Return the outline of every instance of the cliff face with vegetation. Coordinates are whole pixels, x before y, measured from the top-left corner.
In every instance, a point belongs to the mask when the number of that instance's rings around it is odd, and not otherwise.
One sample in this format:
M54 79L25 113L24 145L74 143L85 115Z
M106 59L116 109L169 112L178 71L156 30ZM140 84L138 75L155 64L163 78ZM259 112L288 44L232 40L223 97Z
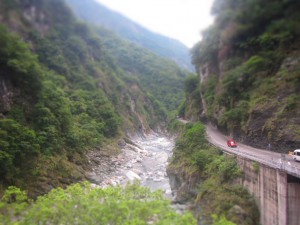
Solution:
M31 193L38 194L46 192L57 186L64 186L73 182L84 179L84 169L86 165L85 152L92 149L99 149L105 152L105 144L114 142L118 138L137 132L146 132L152 129L159 129L166 121L168 112L176 109L176 104L184 97L180 85L185 73L172 62L165 63L164 59L156 58L157 56L148 52L141 51L139 59L144 62L150 58L148 68L152 67L150 79L157 79L163 70L165 87L157 86L147 93L147 73L134 74L123 68L110 47L106 44L109 38L120 40L109 32L94 30L82 23L78 22L64 2L60 0L29 0L23 1L16 0L8 1L0 0L0 7L0 125L0 166L1 186L14 185L27 189ZM169 79L176 96L172 100L164 95L164 89L169 87L165 82ZM117 41L119 45L114 47L126 51L127 45L121 41ZM128 54L128 60L136 56ZM132 66L133 70L140 65ZM154 61L159 67L153 66Z
M213 25L203 32L203 40L194 46L192 50L193 63L196 67L199 77L197 86L188 86L189 100L188 107L192 106L196 100L201 107L192 107L198 118L207 119L215 124L228 135L233 137L242 142L256 147L267 148L269 142L273 151L287 152L300 146L300 30L300 2L295 0L276 1L260 0L245 1L221 0L216 0L212 10L216 20ZM191 113L191 109L183 108L182 111L187 110Z

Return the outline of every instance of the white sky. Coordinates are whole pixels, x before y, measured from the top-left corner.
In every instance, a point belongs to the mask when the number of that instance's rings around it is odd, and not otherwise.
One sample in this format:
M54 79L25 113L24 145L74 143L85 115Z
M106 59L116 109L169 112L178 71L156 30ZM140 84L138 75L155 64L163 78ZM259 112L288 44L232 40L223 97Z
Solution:
M213 0L96 0L99 2L114 10L119 12L136 22L153 31L178 40L185 44L186 46L191 47L201 39L200 32L209 26L213 21L210 11Z

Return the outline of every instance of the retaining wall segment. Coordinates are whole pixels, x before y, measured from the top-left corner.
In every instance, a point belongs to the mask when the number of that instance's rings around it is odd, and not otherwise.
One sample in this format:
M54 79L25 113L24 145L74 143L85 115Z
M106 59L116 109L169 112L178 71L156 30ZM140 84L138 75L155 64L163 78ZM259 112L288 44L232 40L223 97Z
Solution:
M300 225L300 179L296 178L288 182L288 176L286 172L277 168L273 168L268 166L237 155L237 160L238 164L244 173L244 177L239 180L240 184L247 188L249 191L255 198L261 214L260 221L261 225Z

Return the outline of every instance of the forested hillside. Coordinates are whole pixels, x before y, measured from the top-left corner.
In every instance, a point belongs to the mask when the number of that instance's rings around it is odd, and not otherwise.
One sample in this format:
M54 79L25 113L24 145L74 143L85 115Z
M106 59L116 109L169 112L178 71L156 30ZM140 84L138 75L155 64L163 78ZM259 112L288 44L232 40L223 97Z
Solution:
M191 63L190 55L189 50L185 45L178 41L153 32L145 28L133 21L120 14L109 9L94 0L65 0L72 8L78 17L92 24L96 25L100 25L112 30L122 37L161 56L168 58L174 61L183 68L184 68L190 71L195 71ZM153 12L153 16L155 16L155 12Z
M178 107L184 99L184 80L190 73L180 68L172 61L158 56L152 52L133 43L120 38L104 29L98 28L97 31L100 35L107 50L114 58L119 66L133 79L138 79L144 90L156 99L163 104L164 108L168 110L168 112L172 112L176 113Z
M193 63L196 67L199 78L190 78L187 82L187 87L190 94L186 107L181 109L183 114L186 109L188 114L197 114L198 118L207 119L215 124L228 135L232 136L242 142L257 147L266 148L269 142L274 150L286 153L300 146L300 30L300 2L296 0L276 0L272 1L262 0L245 1L241 0L215 0L212 12L215 17L215 23L203 33L203 40L194 46L192 50ZM199 108L194 102L202 103Z
M160 94L155 95L150 93L151 87L147 85L146 76L148 72L143 76L142 72L137 75L132 71L123 69L119 59L112 53L117 50L107 49L108 35L117 40L109 31L96 32L83 23L77 21L63 1L59 0L32 0L20 1L14 0L8 1L0 0L0 7L0 68L0 134L0 164L1 186L14 185L24 188L32 195L44 193L57 186L64 186L73 182L84 179L84 170L86 166L85 151L96 148L105 151L106 144L116 142L116 138L161 127L167 119L167 113L175 109L183 97L183 92L179 84L186 74L173 63L157 58L146 51L138 57L140 61L149 64L144 66L151 69L151 80L156 80L163 73L165 87L156 86L154 91ZM170 100L166 97L159 98L170 85L177 95ZM127 51L128 44L119 40L114 47ZM166 80L170 80L170 84L166 84ZM132 49L137 47L130 45Z

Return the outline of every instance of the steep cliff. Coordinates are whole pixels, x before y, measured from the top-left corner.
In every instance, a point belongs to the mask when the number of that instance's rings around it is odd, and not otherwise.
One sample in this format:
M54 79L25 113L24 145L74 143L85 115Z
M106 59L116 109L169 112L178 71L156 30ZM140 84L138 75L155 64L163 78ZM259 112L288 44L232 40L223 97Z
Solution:
M232 136L242 142L257 147L266 148L270 142L272 150L286 153L291 150L300 146L300 32L299 1L292 0L282 1L278 0L274 1L263 0L247 1L217 0L214 4L212 11L215 16L215 23L203 33L203 40L193 47L193 62L196 67L199 78L199 85L202 101L198 102L201 107L197 116L208 119L215 124L228 135Z

